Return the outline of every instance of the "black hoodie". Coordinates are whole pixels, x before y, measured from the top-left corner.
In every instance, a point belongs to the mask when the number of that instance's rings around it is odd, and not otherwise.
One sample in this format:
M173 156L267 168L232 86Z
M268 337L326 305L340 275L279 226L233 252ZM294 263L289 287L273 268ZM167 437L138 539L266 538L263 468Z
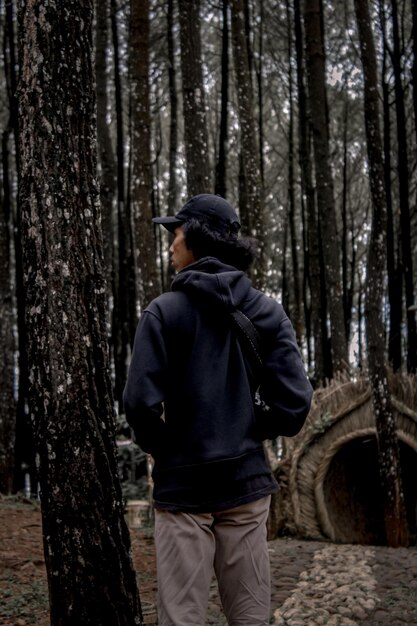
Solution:
M156 298L144 311L137 329L128 378L124 392L124 403L127 419L134 431L137 443L154 457L154 498L156 507L174 510L207 512L226 509L255 500L276 490L276 484L265 459L262 440L280 435L292 436L301 429L310 407L312 390L306 375L291 325L281 305L254 288L245 273L208 256L188 266L178 273L173 282L171 291ZM233 327L230 311L240 309L253 323L261 336L264 367L261 372L252 372L247 355ZM262 400L268 405L269 411L256 411L253 400L258 385Z

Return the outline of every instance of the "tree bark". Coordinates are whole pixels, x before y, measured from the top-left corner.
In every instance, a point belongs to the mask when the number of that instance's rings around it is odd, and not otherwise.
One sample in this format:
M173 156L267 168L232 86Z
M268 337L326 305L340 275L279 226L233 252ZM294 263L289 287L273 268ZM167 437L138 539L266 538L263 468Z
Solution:
M65 4L38 0L27 0L21 4L19 24L22 58L19 98L20 120L21 177L19 195L21 209L27 336L30 376L29 410L38 453L45 556L49 588L51 624L65 626L83 624L117 626L141 623L140 604L130 554L130 541L125 519L115 456L114 425L106 330L106 288L101 238L96 163L95 93L92 47L93 0L71 0Z
M298 254L299 246L296 226L297 222L296 215L295 188L294 163L294 114L293 91L292 50L292 41L291 18L289 0L286 0L286 10L288 26L288 60L289 74L288 78L289 86L288 157L288 215L290 231L292 270L293 306L293 313L291 317L293 323L297 341L300 346L302 341L303 329L301 311L301 301L300 278L299 263Z
M386 538L388 545L395 547L408 545L408 528L402 488L400 460L395 420L388 384L384 348L384 326L382 316L384 288L384 274L386 259L386 200L381 139L379 123L379 110L375 51L368 4L368 0L354 0L364 78L364 94L365 122L369 168L369 177L373 209L371 234L368 253L365 313L369 376L371 382L373 406L376 418L380 478L384 497L384 513Z
M386 25L384 0L379 0L380 17L382 38L382 73L383 121L384 178L385 182L387 214L387 268L389 315L388 346L388 360L394 372L400 370L402 365L402 273L399 250L400 242L400 234L397 226L393 208L391 179L392 171L392 154L390 100L390 84L386 77L387 69L387 57L390 53L388 46L386 34Z
M258 31L258 37L259 43L257 51L258 62L256 66L257 98L258 107L258 126L259 148L259 168L260 172L261 188L264 189L265 175L265 142L264 119L264 83L263 76L264 72L263 68L264 60L264 25L265 21L264 6L264 0L259 0ZM249 41L248 42L248 50L250 50ZM291 27L289 21L289 32ZM249 59L249 68L250 66L250 57Z
M14 372L15 368L14 359L15 346L13 331L14 318L12 300L10 257L10 213L5 211L6 207L0 194L0 326L0 351L2 355L0 362L0 493L10 494L13 490L15 430L16 422L16 405L13 394L15 381ZM9 176L9 172L3 172L3 176Z
M95 57L97 105L97 129L99 162L101 167L100 186L100 198L102 218L103 245L107 282L110 290L113 278L114 248L113 244L115 227L114 218L114 203L116 195L116 165L109 125L107 121L109 103L107 77L107 51L109 43L109 11L110 7L108 1L96 0L96 53Z
M415 141L417 146L417 2L411 2L412 8L412 44L413 56L412 69L413 99L414 117Z
M139 297L139 304L143 310L160 292L159 278L156 262L156 244L152 219L153 215L152 206L151 128L149 82L149 37L150 33L149 18L149 0L135 0L131 6L130 74L131 78L131 160L132 176L131 203L134 226L134 246L137 275L136 291Z
M227 194L226 174L227 172L227 153L228 131L228 111L229 89L229 45L228 0L223 0L222 7L222 36L221 87L221 100L220 123L219 140L218 155L216 167L215 193L225 198Z
M311 0L304 4L304 19L306 43L306 59L308 86L308 101L310 112L310 122L312 127L317 200L323 255L326 291L331 332L331 351L333 375L348 368L347 344L345 330L341 276L340 248L337 233L333 193L333 183L330 162L327 99L325 77L325 56L322 7L320 0Z
M318 229L318 222L316 202L312 178L310 135L310 127L308 118L305 83L303 44L300 4L299 0L294 0L294 20L297 74L298 109L299 123L299 157L302 195L306 213L307 239L305 247L307 251L304 272L307 274L311 304L307 307L307 297L304 301L307 335L310 326L307 322L312 319L314 343L314 358L310 355L309 366L314 359L314 379L319 383L324 380L325 374L324 350L325 338L322 334L322 326L320 320L326 317L326 311L321 310L320 287L320 255Z
M205 92L203 80L201 49L200 22L200 0L184 0L179 3L181 54L182 83L183 89L184 129L185 154L187 166L187 190L189 196L211 192L212 185L210 177L210 168L208 164L208 144L205 107Z
M3 130L1 146L2 186L0 190L0 352L2 356L0 363L0 492L8 494L13 492L15 464L16 406L14 396L15 374L14 354L16 349L13 332L13 327L16 322L12 297L11 250L12 219L15 202L13 191L13 182L17 175L18 159L16 144L15 148L16 160L11 154L12 137L16 138L17 130L16 81L14 16L11 0L5 6L3 54L5 81L7 87L8 119Z
M407 372L412 373L417 372L417 333L415 311L411 308L415 304L414 295L413 254L412 255L409 186L409 177L408 146L404 88L402 82L403 69L401 59L401 52L398 16L397 0L391 0L392 12L392 20L394 47L393 52L393 66L395 83L395 96L398 149L397 172L398 170L400 213L402 262L404 279L407 328Z
M168 55L168 68L169 90L170 112L169 156L169 176L168 199L168 215L174 215L177 211L177 194L178 196L176 169L177 163L178 141L178 101L176 79L175 48L174 43L174 7L173 0L168 0L167 5L167 33Z
M122 407L122 395L127 375L128 353L132 344L137 321L136 309L135 270L132 235L131 218L129 211L129 205L126 201L125 184L125 155L123 101L120 67L120 57L117 12L118 5L116 0L110 0L111 12L111 23L114 59L114 81L116 124L117 192L117 238L118 250L114 262L114 277L113 290L114 304L113 309L112 332L114 351L115 375L115 394L118 404Z
M355 238L355 228L351 210L349 212L349 193L348 170L349 163L348 146L348 129L350 121L349 110L349 98L347 92L347 76L345 76L344 85L345 100L343 106L343 173L342 204L341 208L342 220L342 285L345 327L345 335L347 344L350 344L352 315L355 281L356 249ZM345 28L348 28L345 14Z
M240 186L241 190L239 203L243 227L248 233L258 239L259 251L259 259L254 272L254 280L257 287L264 285L266 276L265 255L265 236L263 202L263 194L259 166L259 146L257 145L255 123L253 90L249 65L247 40L245 32L244 9L243 0L231 0L232 43L239 119L240 125L241 175Z

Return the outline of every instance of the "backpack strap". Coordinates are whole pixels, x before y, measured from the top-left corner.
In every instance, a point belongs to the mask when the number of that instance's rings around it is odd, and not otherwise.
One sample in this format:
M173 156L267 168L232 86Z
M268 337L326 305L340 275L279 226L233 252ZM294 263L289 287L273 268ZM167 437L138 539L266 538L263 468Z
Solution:
M243 340L252 357L252 359L258 368L263 367L263 361L261 355L261 339L257 330L249 318L240 310L233 310L230 314L239 335Z

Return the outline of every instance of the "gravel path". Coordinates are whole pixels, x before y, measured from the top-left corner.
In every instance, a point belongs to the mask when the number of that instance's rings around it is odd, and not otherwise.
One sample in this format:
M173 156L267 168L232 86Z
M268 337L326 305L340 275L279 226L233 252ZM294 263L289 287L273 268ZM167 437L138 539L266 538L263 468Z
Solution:
M384 547L352 545L339 545L321 542L279 539L269 543L272 569L271 625L278 626L417 626L417 547L393 549ZM209 611L208 626L227 626L220 606L216 585L213 580Z

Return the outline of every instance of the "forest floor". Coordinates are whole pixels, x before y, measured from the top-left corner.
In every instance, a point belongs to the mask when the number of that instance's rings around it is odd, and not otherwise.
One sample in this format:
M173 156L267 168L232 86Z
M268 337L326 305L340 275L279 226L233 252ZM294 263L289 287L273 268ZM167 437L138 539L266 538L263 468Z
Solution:
M288 538L282 538L269 542L272 575L271 622L274 626L417 626L417 547L393 549L381 546L342 545L321 541L306 541ZM0 626L49 626L48 594L42 540L41 514L38 502L20 498L0 497ZM155 605L157 588L153 534L152 527L130 528L134 566L136 570L144 616L146 624L156 624ZM213 578L206 626L227 626L219 599L217 585Z
M47 584L42 538L42 528L40 507L38 502L21 497L7 498L0 496L0 626L50 626ZM131 530L132 552L139 585L143 611L145 616L154 613L156 589L156 572L152 530L148 528Z

